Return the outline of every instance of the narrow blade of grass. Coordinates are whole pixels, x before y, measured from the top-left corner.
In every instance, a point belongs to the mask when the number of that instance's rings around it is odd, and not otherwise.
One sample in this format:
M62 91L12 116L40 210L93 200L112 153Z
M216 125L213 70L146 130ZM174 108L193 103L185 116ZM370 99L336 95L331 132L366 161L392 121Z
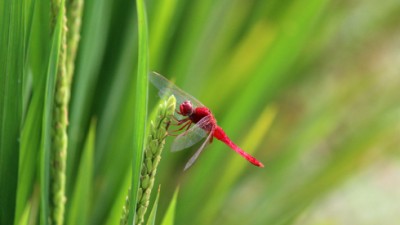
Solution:
M107 225L112 225L116 224L116 221L121 220L121 209L126 205L127 197L127 190L129 190L129 187L131 183L131 178L132 176L130 172L129 172L125 175L123 184L121 186L120 191L116 197L114 198L116 198L112 207L104 224Z
M42 79L40 86L33 94L32 100L28 108L27 116L24 123L21 135L21 145L20 150L18 186L17 193L16 221L17 223L24 209L33 188L33 184L37 173L37 164L36 160L34 160L39 153L41 138L41 133L36 131L41 130L42 126L43 104L45 81L46 80Z
M24 68L25 64L27 39L25 35L26 28L25 19L25 2L22 0L6 0L0 2L0 97L0 192L0 197L1 201L0 208L0 224L13 224L15 214L16 202L16 194L18 177L19 143L20 132L22 117L22 83L24 76Z
M32 225L37 224L39 212L39 203L40 199L39 192L39 187L40 186L36 185L32 188L34 189L32 195L32 196L28 202L26 203L25 208L18 219L18 221L15 221L15 225Z
M158 70L160 63L164 58L166 52L167 44L172 38L165 38L171 36L172 30L170 25L172 20L176 17L179 12L177 12L182 4L177 4L179 0L167 0L165 1L157 2L156 8L152 14L153 15L149 22L149 30L150 38L149 42L150 46L150 64L151 70Z
M147 221L147 225L155 225L156 216L157 212L158 204L160 192L160 187L159 187L156 198L154 202L153 206L148 219Z
M202 1L197 1L192 3L194 4L189 4L190 7L186 8L187 12L184 12L191 14L190 19L185 20L181 31L182 33L180 40L182 42L176 46L176 56L170 60L171 64L170 63L169 67L171 71L170 73L179 80L187 74L187 70L191 62L193 52L197 51L198 44L203 36L202 35L202 30L206 27L209 16L209 13L218 2L210 0L206 0Z
M52 43L51 50L49 57L49 61L48 70L46 76L46 85L45 90L43 114L41 138L40 159L40 174L41 196L41 204L40 222L42 225L49 224L49 209L50 211L49 201L50 161L50 157L52 133L52 114L54 102L55 84L57 72L58 58L59 58L60 50L62 27L62 19L65 13L62 7L57 18L57 22L55 28L52 39ZM61 4L65 4L63 0Z
M28 224L29 219L29 215L31 211L32 204L31 203L27 203L25 209L24 208L23 212L19 218L18 216L18 220L20 220L14 224L16 224L23 225Z
M46 84L45 75L47 63L42 59L47 59L51 45L48 39L51 38L47 29L49 27L42 24L50 24L49 19L45 17L48 13L41 13L43 9L47 9L46 4L40 4L34 0L30 4L29 9L33 11L31 15L28 15L27 21L32 22L32 29L28 26L26 35L30 45L26 47L29 49L29 57L28 57L31 75L28 79L32 79L32 84L24 79L24 85L26 85L26 102L27 106L21 133L21 140L19 164L19 168L16 210L15 219L15 223L19 222L22 212L25 210L29 197L32 193L35 178L37 174L37 164L36 157L39 153L41 137L41 133L37 131L41 129L43 113L44 97L44 92ZM35 15L32 19L32 15Z
M175 216L177 203L177 199L179 191L179 186L175 191L172 199L168 207L166 214L165 214L163 219L161 225L174 225Z
M134 129L133 146L134 156L132 166L131 200L128 223L133 224L135 220L136 205L138 189L139 189L140 175L143 157L144 141L146 132L147 110L148 84L148 32L146 10L144 0L137 0L136 3L137 7L138 21L138 68L136 88L136 96L134 120Z
M85 146L84 150L78 173L77 181L71 199L70 210L67 219L67 224L73 225L78 224L89 224L89 209L91 202L93 172L93 159L95 144L95 140L96 122L93 120L90 127Z

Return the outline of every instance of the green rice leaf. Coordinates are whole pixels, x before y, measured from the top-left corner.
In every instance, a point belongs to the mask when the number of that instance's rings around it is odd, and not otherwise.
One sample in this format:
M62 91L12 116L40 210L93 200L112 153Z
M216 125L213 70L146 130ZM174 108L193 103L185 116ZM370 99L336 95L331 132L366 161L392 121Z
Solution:
M19 221L15 223L18 224L23 225L28 224L30 211L31 211L31 205L33 204L29 203L25 205L27 206L26 207L23 212L20 218L19 216L18 219Z
M176 12L181 8L182 4L178 4L178 0L167 0L165 1L160 1L157 5L156 3L156 8L149 19L149 28L150 60L150 66L152 70L156 70L160 67L160 62L164 59L166 52L167 54L166 48L168 47L166 43L172 39L170 38L165 38L171 36L172 30L170 26L169 26L173 20L179 12Z
M129 172L125 177L121 189L120 193L115 197L116 199L111 209L107 219L105 223L104 224L108 225L112 225L116 224L116 221L120 220L121 222L121 209L126 205L127 201L127 190L130 191L129 186L131 182L130 183L132 175Z
M76 185L71 199L70 208L66 224L72 225L79 224L89 224L89 214L90 204L92 199L93 171L93 163L95 144L95 139L96 123L93 119L90 127L82 157L78 174Z
M148 219L147 221L147 225L155 225L156 216L157 212L158 205L160 192L160 187L159 187L156 198L154 202L153 206Z
M40 199L39 192L39 186L35 185L32 192L32 196L25 206L25 209L24 209L22 214L15 223L17 225L30 225L37 224L39 212L39 203Z
M132 166L131 201L133 203L137 202L140 178L140 174L142 163L144 147L144 141L146 132L147 112L148 81L148 35L147 20L145 4L143 0L137 0L136 2L138 18L138 68L136 88L136 98L135 105L134 124L133 122L134 129L133 146L134 156ZM135 220L136 204L130 204L128 224L132 224Z
M179 187L176 189L168 207L166 214L165 214L163 219L161 225L174 225L175 223L175 218L177 202L177 199L179 191Z
M20 130L22 125L23 103L22 91L26 62L30 21L27 20L32 13L30 1L16 0L6 0L0 2L0 99L0 194L1 203L0 206L0 224L13 224L14 220L16 205L16 195L18 176L19 154L20 142L19 144Z
M17 223L24 209L29 197L32 193L33 185L37 173L37 163L36 159L40 149L41 133L36 131L41 130L42 125L44 90L46 80L42 79L40 86L33 94L32 100L29 106L26 119L22 131L21 138L19 174L18 181L17 197L16 220Z
M26 205L34 187L34 181L37 175L37 157L39 154L41 134L38 130L41 130L42 118L43 117L44 93L46 82L44 75L46 71L47 62L42 59L47 59L51 45L47 39L51 38L47 29L49 27L42 24L50 24L49 20L44 19L40 21L41 16L46 18L47 13L41 13L41 10L47 9L46 4L40 4L33 0L28 7L33 12L29 12L33 15L28 15L26 19L32 24L32 28L27 27L27 38L29 38L29 57L27 57L29 61L29 72L24 79L25 98L24 105L27 108L24 113L24 120L21 133L21 140L19 166L18 184L17 191L17 201L15 219L16 225L21 217L22 212L26 209Z

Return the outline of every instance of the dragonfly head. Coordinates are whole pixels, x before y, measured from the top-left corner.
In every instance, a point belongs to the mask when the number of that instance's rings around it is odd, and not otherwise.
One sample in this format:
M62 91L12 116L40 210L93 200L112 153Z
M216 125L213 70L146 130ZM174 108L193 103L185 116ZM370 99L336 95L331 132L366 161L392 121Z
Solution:
M180 104L180 114L184 116L188 116L192 115L193 111L193 107L191 102L189 101L184 101L184 102Z

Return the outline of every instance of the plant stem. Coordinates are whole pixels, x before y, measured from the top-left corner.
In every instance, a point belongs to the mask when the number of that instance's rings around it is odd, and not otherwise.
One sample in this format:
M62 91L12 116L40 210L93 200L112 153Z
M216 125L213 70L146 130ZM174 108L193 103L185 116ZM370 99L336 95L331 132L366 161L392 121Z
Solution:
M174 113L176 102L176 98L172 95L165 101L159 105L157 115L154 121L150 121L150 131L147 139L141 171L140 184L136 205L136 209L135 224L141 225L144 221L144 216L147 210L151 193L154 183L156 173L161 157L162 152L167 134L167 125L170 121ZM121 225L127 225L128 219L130 200L129 202L130 197L128 193L120 222Z
M67 24L68 28L67 39L67 76L69 87L71 84L72 80L75 66L74 62L76 57L78 46L80 39L80 32L82 20L82 14L83 10L84 2L83 0L69 0L66 2L67 6Z
M66 198L65 195L65 187L66 177L65 173L66 169L67 147L67 129L68 117L67 119L68 111L68 98L70 90L68 83L66 65L66 56L67 46L66 42L67 28L67 19L65 13L65 6L64 1L53 0L52 4L53 13L52 17L54 22L58 16L59 10L63 10L64 12L62 19L62 25L61 42L59 58L57 69L57 73L55 95L54 101L52 129L52 138L51 167L51 218L52 224L61 225L63 224Z

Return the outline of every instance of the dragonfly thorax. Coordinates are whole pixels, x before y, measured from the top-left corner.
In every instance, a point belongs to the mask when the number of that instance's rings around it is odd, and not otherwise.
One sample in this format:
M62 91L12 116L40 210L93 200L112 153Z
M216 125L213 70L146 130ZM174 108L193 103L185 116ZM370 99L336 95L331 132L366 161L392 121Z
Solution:
M189 101L184 101L184 102L180 104L180 114L184 116L189 116L193 114L193 107L191 102Z

